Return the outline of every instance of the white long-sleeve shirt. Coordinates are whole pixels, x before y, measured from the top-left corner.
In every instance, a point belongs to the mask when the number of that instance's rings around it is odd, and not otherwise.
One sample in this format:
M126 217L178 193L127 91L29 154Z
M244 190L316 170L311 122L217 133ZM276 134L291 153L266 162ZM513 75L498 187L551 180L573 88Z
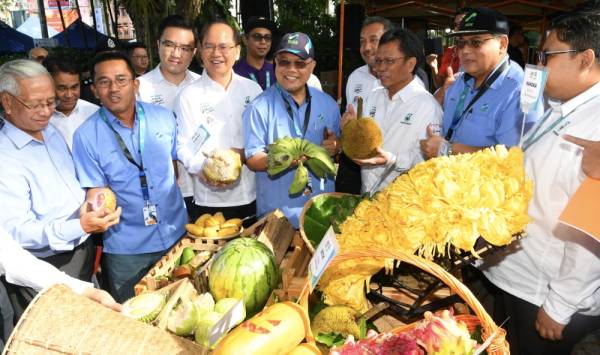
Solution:
M30 253L25 250L17 243L13 239L1 226L0 229L0 275L5 275L7 282L21 286L31 287L37 291L55 284L65 284L75 292L81 294L84 290L93 286L91 283L85 282L69 276L48 263L36 258Z
M481 267L484 273L496 286L513 295L543 308L552 319L562 324L567 324L575 313L590 315L600 315L600 244L585 234L558 222L558 218L585 177L581 169L582 148L566 141L560 137L567 134L595 141L600 140L600 128L597 111L600 106L600 83L565 103L551 103L551 115L545 120L540 120L524 138L525 142L535 134L543 132L561 117L566 117L525 151L525 171L534 183L534 192L528 211L532 221L526 229L527 237L511 245L504 252L486 259Z
M365 64L352 72L348 78L346 88L346 100L347 104L352 104L356 111L357 105L357 97L359 96L366 100L373 90L381 86L381 85L377 78L369 71L369 67Z
M442 116L442 109L433 96L423 88L419 80L415 77L408 85L389 98L388 90L382 87L374 89L367 98L363 115L374 117L381 129L383 136L382 149L390 154L389 161L386 166L361 166L362 192L366 192L373 188L384 172L393 163L394 169L385 179L378 189L382 189L395 179L402 171L410 168L424 159L420 147L419 141L426 138L426 129L429 124L440 124Z
M189 173L193 175L194 201L197 205L215 207L237 206L248 204L256 199L256 185L254 173L243 164L240 178L237 182L225 188L216 188L208 185L201 181L197 175L201 171L207 154L216 149L244 148L244 139L242 131L242 113L247 104L262 92L260 86L253 81L233 73L231 81L226 89L211 79L206 72L197 81L183 89L179 96L175 99L174 109L177 119L178 128L177 137L177 156ZM201 147L196 146L190 141L199 130L207 134L206 139Z
M99 106L84 100L79 99L76 104L75 108L73 110L68 116L57 110L55 110L51 117L50 121L59 131L61 133L70 149L72 148L73 136L76 129L92 115L98 110Z

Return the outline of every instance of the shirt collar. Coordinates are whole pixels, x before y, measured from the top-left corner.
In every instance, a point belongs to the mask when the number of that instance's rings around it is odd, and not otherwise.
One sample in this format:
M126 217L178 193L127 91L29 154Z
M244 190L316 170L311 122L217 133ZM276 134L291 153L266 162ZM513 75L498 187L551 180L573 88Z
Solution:
M172 83L165 79L160 68L160 64L158 64L153 70L146 74L147 75L151 75L152 79L152 81L159 83L163 83L163 82L169 85L176 86L178 87L186 84L194 80L193 79L189 70L186 70L184 80L178 85L176 85Z
M416 75L413 75L413 80L412 80L403 88L396 93L395 93L391 99L391 101L395 101L399 100L401 102L406 102L415 92L419 91L420 84L418 82ZM387 97L389 97L387 88L386 90L385 88L386 96Z
M80 107L80 103L81 99L78 99L74 108L68 116L61 112L56 109L55 110L53 113L53 117L63 118L67 118L73 115L75 115L77 114Z
M125 128L130 128L126 126L122 123L122 122L105 107L101 107L100 110L103 110L104 114L105 112L107 117L110 124L114 127L115 124ZM138 102L136 99L135 106L134 114L133 129L136 125L138 120L137 109Z
M490 86L489 88L494 89L498 88L502 83L508 72L508 69L501 73L498 77ZM505 55L500 61L490 74L489 73L485 80L496 72L506 61L510 67L509 56ZM469 74L465 72L463 77L466 84L471 87L474 87L475 83L475 78ZM469 79L473 79L472 81Z
M560 104L560 110L562 111L562 115L565 116L572 112L580 106L589 101L593 98L600 95L600 81L590 88L564 103Z
M43 144L45 143L36 139L27 133L13 125L12 123L2 117L4 121L4 125L1 130L13 143L17 148L17 149L21 149L29 143L29 142L34 141ZM47 127L41 132L45 140L49 139L55 132Z
M275 84L276 89L283 98L289 102L287 103L293 103L295 107L299 107L294 99L289 92L288 92L279 85L279 83ZM305 85L306 91L306 96L304 101L300 106L306 104L311 101L312 97L310 93L309 87L306 83Z
M203 82L215 88L218 88L223 91L227 92L231 90L234 84L234 83L237 79L237 75L236 73L232 71L232 78L230 83L228 87L224 88L223 86L212 79L207 72L205 68L202 73L202 74L198 80Z

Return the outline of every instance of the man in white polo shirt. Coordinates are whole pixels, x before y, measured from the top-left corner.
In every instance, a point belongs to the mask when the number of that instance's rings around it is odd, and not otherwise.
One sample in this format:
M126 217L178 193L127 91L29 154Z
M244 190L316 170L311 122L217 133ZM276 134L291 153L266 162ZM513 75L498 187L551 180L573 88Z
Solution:
M405 29L397 29L386 32L380 39L374 66L383 87L375 89L366 99L365 114L373 116L381 128L383 135L383 143L375 157L354 161L361 166L362 193L372 190L379 191L396 178L401 172L410 168L424 159L420 149L419 140L425 138L428 124L440 124L442 115L441 107L429 92L424 89L415 75L416 69L424 59L418 38L413 32ZM352 109L344 115L343 124L349 120L357 116Z
M56 127L64 138L70 148L72 148L73 135L76 129L98 109L98 106L80 98L80 72L77 64L70 58L66 57L50 56L45 59L43 64L51 75L53 79L58 104L50 119L50 123Z
M175 98L184 87L201 77L188 69L196 51L197 37L195 27L188 21L178 15L165 17L159 26L159 35L158 46L160 62L156 68L138 78L139 82L138 99L142 101L160 105L172 111ZM189 212L193 202L193 185L192 178L187 172L183 165L179 160L178 165L178 183Z
M348 79L346 87L346 100L347 104L351 104L356 108L356 99L359 95L364 99L375 87L380 86L377 82L377 78L375 74L375 59L380 39L382 35L393 27L391 21L385 18L378 16L373 16L365 19L362 25L360 36L360 53L365 65L358 68L351 73Z
M224 186L215 186L207 181L203 174L202 169L206 159L206 155L217 149L231 149L237 152L244 162L242 124L242 113L246 105L262 92L259 85L253 81L235 74L232 68L240 52L240 35L228 23L219 20L205 25L200 35L200 51L205 70L201 78L184 89L176 99L174 108L178 123L177 146L177 154L189 173L194 175L194 203L189 212L193 219L204 213L223 212L226 218L242 218L256 214L256 187L254 174L243 165L240 178L232 184Z

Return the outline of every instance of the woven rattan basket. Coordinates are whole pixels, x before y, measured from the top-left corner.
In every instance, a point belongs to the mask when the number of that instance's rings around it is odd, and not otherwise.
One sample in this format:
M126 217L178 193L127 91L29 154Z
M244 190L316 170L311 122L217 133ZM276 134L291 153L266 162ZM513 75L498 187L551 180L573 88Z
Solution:
M126 317L84 297L76 294L64 285L56 285L38 294L25 311L7 342L3 354L25 354L29 355L68 354L204 354L208 352L202 347L189 340L178 337L160 329Z
M488 355L502 355L510 353L508 344L505 339L506 332L497 326L493 320L468 288L452 275L436 264L423 258L397 250L393 251L383 250L375 248L367 250L354 251L341 254L334 258L328 268L336 265L345 261L367 258L393 259L410 264L423 270L438 278L465 301L475 315L468 315L456 316L465 323L471 332L479 325L482 327L483 339L485 340L493 334L496 333L495 337L487 351ZM395 333L407 331L415 327L416 322L396 328L393 332Z

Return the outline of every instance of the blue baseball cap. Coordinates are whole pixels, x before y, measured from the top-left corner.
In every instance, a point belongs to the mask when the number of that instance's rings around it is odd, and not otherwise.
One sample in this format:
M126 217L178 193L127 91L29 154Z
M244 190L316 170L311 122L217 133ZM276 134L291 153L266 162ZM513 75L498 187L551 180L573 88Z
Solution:
M276 54L283 52L288 52L298 56L299 57L304 60L311 58L315 58L314 46L309 36L303 33L299 32L295 32L293 33L289 33L284 35L280 41L275 53Z

